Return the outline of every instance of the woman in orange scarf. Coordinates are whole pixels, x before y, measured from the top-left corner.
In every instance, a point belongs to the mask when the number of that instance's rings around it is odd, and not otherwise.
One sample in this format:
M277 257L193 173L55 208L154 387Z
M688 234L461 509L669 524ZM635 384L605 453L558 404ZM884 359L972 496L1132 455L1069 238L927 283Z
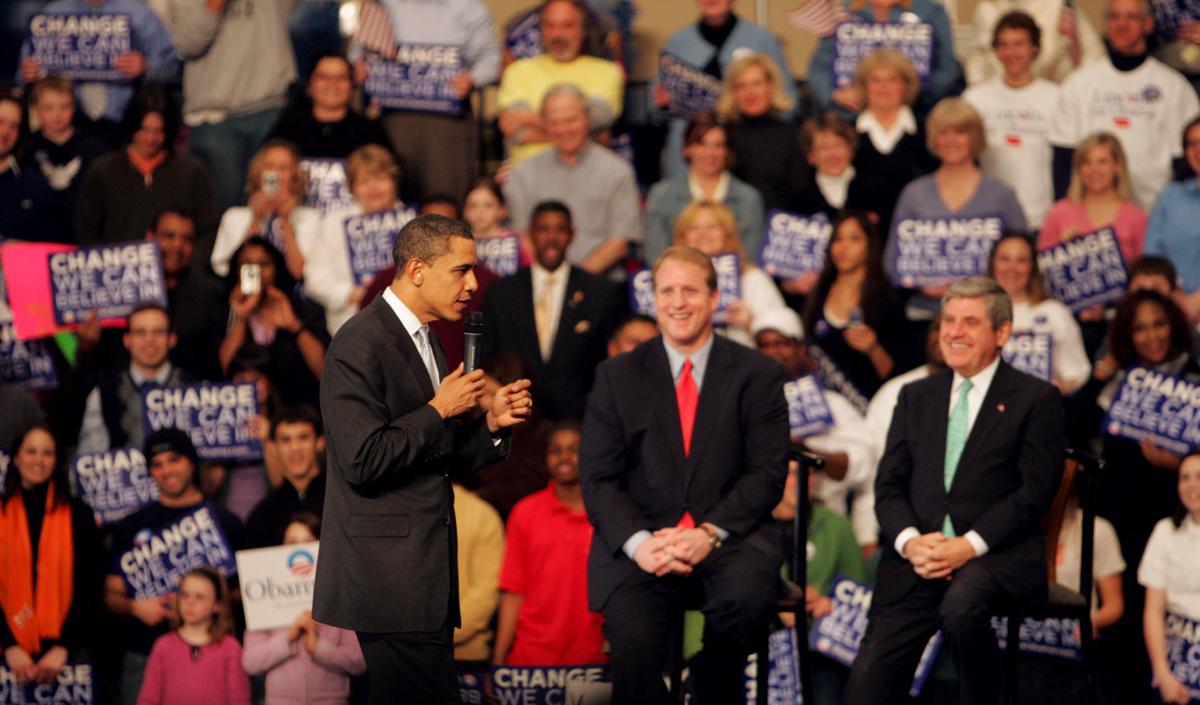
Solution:
M57 443L46 424L35 424L18 435L10 455L10 467L5 477L3 499L0 505L0 604L5 619L0 620L0 644L7 665L19 682L51 683L86 636L86 628L100 595L99 540L90 509L71 497L65 464L59 462Z

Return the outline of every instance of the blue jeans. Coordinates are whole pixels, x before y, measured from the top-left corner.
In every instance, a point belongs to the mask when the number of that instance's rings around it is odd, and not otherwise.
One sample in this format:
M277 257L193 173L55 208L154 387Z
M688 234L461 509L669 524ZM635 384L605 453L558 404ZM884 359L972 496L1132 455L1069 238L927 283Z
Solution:
M219 207L223 211L244 201L244 184L250 160L262 144L282 113L281 109L273 108L253 113L228 117L220 122L192 127L190 141L191 151L208 165Z

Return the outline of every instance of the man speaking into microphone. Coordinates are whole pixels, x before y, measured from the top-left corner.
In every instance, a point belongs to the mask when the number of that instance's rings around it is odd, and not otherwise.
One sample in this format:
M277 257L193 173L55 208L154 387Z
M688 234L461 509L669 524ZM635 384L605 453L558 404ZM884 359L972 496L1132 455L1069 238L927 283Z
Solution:
M467 225L441 216L425 215L412 220L398 233L393 249L395 279L386 291L341 328L327 351L321 386L321 408L327 430L328 473L321 550L317 571L313 615L320 622L356 631L367 665L370 704L458 702L457 683L452 671L452 634L459 621L456 563L456 535L450 475L452 470L474 469L503 458L509 452L509 428L524 421L533 406L527 379L499 388L486 415L479 409L484 387L483 371L465 372L462 367L448 373L441 346L426 324L435 320L459 321L475 289L475 243Z

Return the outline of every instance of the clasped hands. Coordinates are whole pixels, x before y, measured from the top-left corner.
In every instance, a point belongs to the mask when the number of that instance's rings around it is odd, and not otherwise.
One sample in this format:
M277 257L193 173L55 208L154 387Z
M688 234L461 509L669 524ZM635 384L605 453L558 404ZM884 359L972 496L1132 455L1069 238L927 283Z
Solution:
M705 559L713 549L712 542L708 533L702 528L667 527L655 531L651 537L642 542L634 552L634 561L643 571L661 577L668 574L689 575L695 566Z
M948 538L940 532L931 532L909 540L903 547L905 558L909 561L917 575L928 580L951 579L953 573L976 556L975 549L967 539L962 537Z

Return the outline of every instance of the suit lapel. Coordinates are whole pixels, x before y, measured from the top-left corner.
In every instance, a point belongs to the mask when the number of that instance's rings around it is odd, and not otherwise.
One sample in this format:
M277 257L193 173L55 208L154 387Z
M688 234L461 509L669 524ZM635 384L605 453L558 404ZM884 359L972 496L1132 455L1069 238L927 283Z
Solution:
M428 372L412 337L406 330L396 314L380 294L371 305L375 309L374 313L383 323L384 328L391 334L394 340L393 347L398 350L401 357L406 363L421 386L424 394L429 398L434 397L434 390ZM440 342L434 342L435 350L440 350ZM438 365L445 367L444 356ZM437 336L431 333L431 341L436 341ZM439 359L438 353L435 351L435 359Z
M684 468L684 458L681 428L674 381L662 339L658 338L650 347L645 360L644 384L655 409L655 415L660 421L677 468Z
M1005 363L1001 360L966 441L952 488L973 464L974 457L986 444L987 439L991 436L994 427L1003 416L1004 401L1009 394L1010 371Z
M731 362L727 346L732 344L714 333L713 344L703 377L691 442L691 451L688 455L685 467L685 491L690 484L708 441L717 427L719 414L729 387L730 374L728 368Z
M931 433L936 435L934 466L937 471L937 476L941 478L945 463L946 445L949 408L949 401L953 379L953 372L945 369L936 379L936 383L930 386L922 416L927 423ZM939 485L944 491L944 481L939 481Z

